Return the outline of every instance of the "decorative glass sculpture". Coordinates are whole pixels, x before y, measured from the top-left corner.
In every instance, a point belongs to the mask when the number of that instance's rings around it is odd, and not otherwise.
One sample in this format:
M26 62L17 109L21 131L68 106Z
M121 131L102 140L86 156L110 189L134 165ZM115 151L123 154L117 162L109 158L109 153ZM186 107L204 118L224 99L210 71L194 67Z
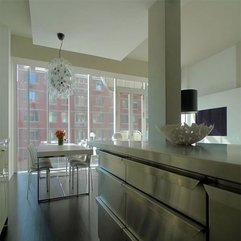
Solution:
M57 58L53 60L52 60L49 65L48 75L49 83L49 90L51 94L52 95L58 97L66 98L70 95L73 94L73 79L71 69L70 67L71 65L68 61L62 58Z
M174 144L183 145L190 145L202 140L204 138L211 132L214 127L213 125L207 126L203 124L198 125L194 123L190 126L185 123L183 124L185 125L174 125L176 124L171 125L167 125L160 128L160 131L166 136L167 140Z
M49 90L52 96L55 97L67 98L69 95L73 94L73 82L74 82L71 71L71 64L66 60L62 58L61 57L61 50L63 42L63 40L65 36L63 33L57 33L57 36L60 41L61 39L61 43L59 51L59 58L56 58L51 61L48 67Z

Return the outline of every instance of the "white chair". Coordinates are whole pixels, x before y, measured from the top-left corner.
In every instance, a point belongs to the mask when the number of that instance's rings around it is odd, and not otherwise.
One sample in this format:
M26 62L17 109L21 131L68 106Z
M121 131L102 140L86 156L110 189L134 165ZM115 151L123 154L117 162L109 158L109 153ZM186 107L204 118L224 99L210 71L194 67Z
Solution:
M112 141L120 141L124 138L122 138L122 134L119 132L115 132L112 137Z
M138 130L134 130L133 133L133 140L136 141L142 141L142 133Z
M50 160L47 158L41 158L39 159L39 163L38 165L38 160L36 150L33 144L29 144L27 147L28 155L28 177L27 196L27 200L28 198L28 193L30 188L31 174L34 172L42 171L45 170L46 172L46 187L48 193L49 191L49 186L50 172L50 168L52 168L52 166ZM39 170L38 168L39 166Z
M88 177L86 174L86 181L88 180L88 194L89 192L90 187L89 185L91 185L91 189L93 192L93 185L92 174L90 166L90 156L86 155L77 155L75 156L70 156L68 157L69 167L69 181L70 181L72 185L72 190L74 187L74 180L75 168L77 171L77 196L79 193L79 169L84 169L87 171Z
M122 136L122 141L128 141L130 137L129 131L127 130L120 130L120 132Z

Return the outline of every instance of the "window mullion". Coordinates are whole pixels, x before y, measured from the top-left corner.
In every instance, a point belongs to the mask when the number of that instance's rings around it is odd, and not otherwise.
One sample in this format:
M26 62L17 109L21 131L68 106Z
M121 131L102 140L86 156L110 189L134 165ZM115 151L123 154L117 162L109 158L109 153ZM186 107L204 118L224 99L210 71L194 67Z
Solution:
M88 75L87 84L87 137L89 140L90 126L90 75Z

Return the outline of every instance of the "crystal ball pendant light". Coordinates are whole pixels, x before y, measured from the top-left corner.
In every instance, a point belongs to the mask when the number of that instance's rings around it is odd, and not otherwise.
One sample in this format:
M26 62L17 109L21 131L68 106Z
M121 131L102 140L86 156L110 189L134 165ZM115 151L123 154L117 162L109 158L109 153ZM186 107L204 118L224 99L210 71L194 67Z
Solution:
M65 36L63 33L58 33L57 36L61 43L59 51L59 58L54 59L49 63L48 70L49 90L51 95L55 97L66 98L70 95L73 94L73 78L71 68L71 64L66 60L61 57L61 50L63 42L63 40Z

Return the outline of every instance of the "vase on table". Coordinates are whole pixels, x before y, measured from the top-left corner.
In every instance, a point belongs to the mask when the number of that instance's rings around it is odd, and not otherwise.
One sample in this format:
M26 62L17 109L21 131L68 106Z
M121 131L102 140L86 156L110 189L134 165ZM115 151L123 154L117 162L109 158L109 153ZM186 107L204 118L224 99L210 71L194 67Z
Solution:
M58 139L58 145L60 146L64 144L64 139L65 138L61 137L59 138Z

